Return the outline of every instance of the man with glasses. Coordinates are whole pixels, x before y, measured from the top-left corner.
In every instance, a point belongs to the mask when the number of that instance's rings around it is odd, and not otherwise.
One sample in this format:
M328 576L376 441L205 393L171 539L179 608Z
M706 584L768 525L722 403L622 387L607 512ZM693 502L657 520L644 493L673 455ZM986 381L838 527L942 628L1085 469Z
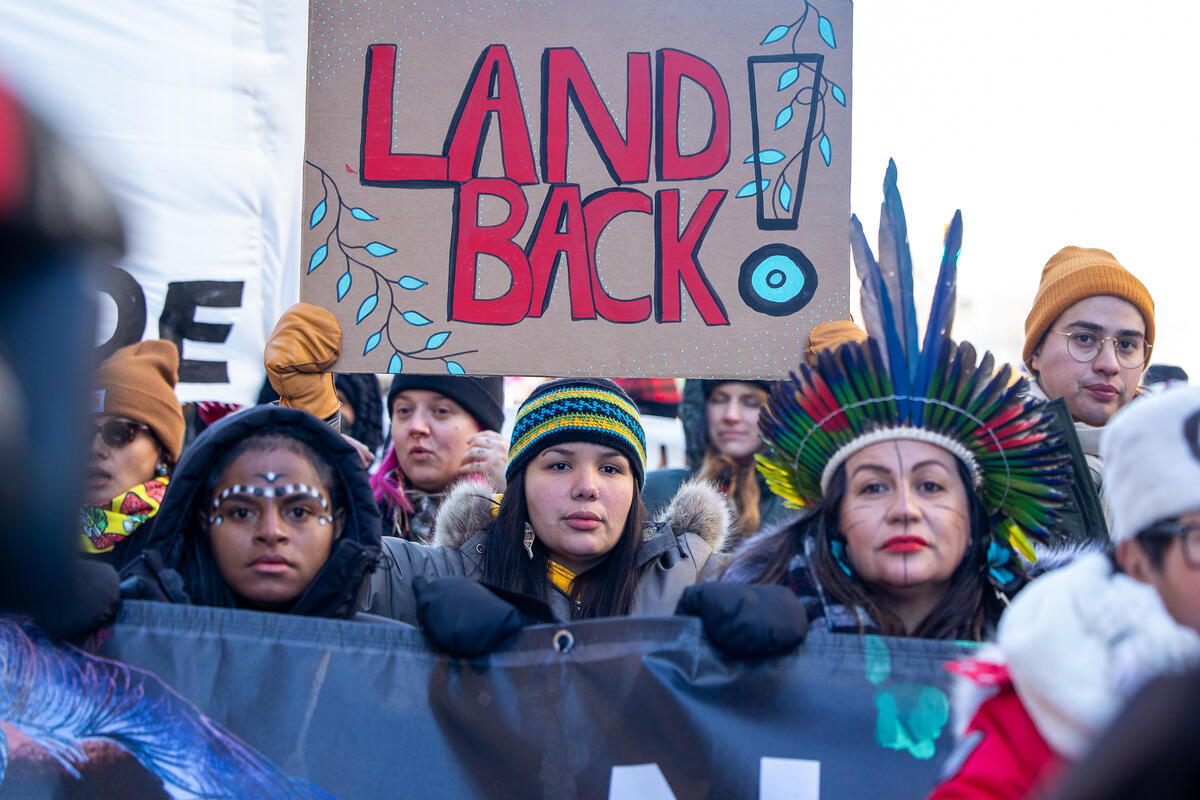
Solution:
M1106 250L1068 246L1056 253L1045 265L1038 292L1025 324L1026 337L1022 358L1033 378L1032 394L1050 400L1063 397L1076 424L1076 431L1099 488L1101 463L1098 457L1099 429L1134 397L1154 340L1154 305L1147 288Z
M951 667L979 689L973 696L978 708L961 707L973 693L957 691L955 715L970 719L955 751L946 760L946 775L928 800L969 797L1014 798L1051 795L1067 767L1080 759L1136 692L1150 679L1200 664L1200 389L1184 386L1146 397L1117 414L1102 431L1100 452L1105 464L1105 496L1110 510L1113 553L1091 552L1032 581L1013 601L999 622L995 647ZM1142 729L1137 737L1153 736Z

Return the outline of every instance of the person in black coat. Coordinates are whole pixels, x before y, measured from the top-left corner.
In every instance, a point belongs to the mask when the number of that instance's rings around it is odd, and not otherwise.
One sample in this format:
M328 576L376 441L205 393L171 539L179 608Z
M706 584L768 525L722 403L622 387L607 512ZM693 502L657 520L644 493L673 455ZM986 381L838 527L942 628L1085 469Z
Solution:
M121 573L127 596L212 606L245 608L311 616L352 617L365 578L380 554L379 514L357 451L320 419L299 410L261 405L223 419L199 436L181 459L143 552Z

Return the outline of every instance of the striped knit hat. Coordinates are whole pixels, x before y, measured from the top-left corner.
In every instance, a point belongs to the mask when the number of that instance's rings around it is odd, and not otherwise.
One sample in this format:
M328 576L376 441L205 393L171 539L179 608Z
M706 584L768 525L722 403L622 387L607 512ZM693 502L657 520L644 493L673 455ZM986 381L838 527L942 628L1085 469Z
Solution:
M556 443L575 441L588 442L610 446L622 453L629 460L639 492L644 481L646 443L640 416L632 400L618 385L607 379L570 378L551 381L536 387L519 409L513 426L506 477L511 482L539 452Z

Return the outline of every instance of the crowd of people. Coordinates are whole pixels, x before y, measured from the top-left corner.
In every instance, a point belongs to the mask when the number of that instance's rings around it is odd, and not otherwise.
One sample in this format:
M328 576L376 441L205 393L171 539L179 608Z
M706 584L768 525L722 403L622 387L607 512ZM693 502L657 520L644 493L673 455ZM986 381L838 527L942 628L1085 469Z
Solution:
M862 327L845 320L816 328L789 380L695 379L683 385L678 409L687 437L688 467L651 470L639 404L616 382L601 378L566 378L540 383L520 405L505 437L503 377L394 375L384 394L375 376L333 376L342 334L330 312L301 303L287 312L270 336L263 360L273 400L192 426L175 396L180 354L172 342L151 339L116 350L92 375L91 441L77 542L94 586L110 573L125 598L417 626L452 656L475 656L495 649L523 625L603 617L694 614L716 646L735 656L762 657L799 647L808 630L986 642L984 651L951 666L978 695L935 797L1021 797L1054 789L1145 683L1200 662L1200 395L1176 369L1150 368L1156 326L1151 292L1108 251L1068 246L1049 258L1025 325L1023 364L1015 370L950 339L960 219L947 228L945 256L923 338L917 335L910 277L896 259L905 242L880 241L878 263L855 220L852 247L863 283ZM1102 496L1107 536L1072 531L1072 503L1082 490ZM1048 409L1065 405L1068 425ZM84 613L97 626L112 616Z

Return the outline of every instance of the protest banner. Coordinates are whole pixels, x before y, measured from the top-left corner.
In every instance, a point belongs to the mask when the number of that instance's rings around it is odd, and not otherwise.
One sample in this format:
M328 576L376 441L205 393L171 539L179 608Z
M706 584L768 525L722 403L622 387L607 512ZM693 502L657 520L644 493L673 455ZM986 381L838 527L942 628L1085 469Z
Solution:
M946 660L962 655L964 646L949 642L814 633L793 655L745 661L726 657L706 643L698 620L690 618L625 618L532 627L494 654L465 661L430 651L421 632L398 623L324 620L254 612L127 601L95 656L25 634L0 620L0 678L30 691L0 696L0 722L33 738L50 723L62 742L91 754L104 738L83 735L86 724L108 725L130 734L114 741L160 781L204 788L223 780L230 796L296 796L358 798L425 797L643 799L788 797L816 800L924 797L952 746ZM54 781L69 789L75 779L55 763L37 765L35 745L27 742L21 759L10 758L0 795ZM90 782L123 763L119 749L102 762L78 761L74 767ZM132 784L139 771L126 755L123 778ZM191 796L169 785L170 796Z
M346 342L337 369L347 371L554 375L773 377L795 367L814 324L847 317L852 32L849 0L683 3L612 0L601 7L577 0L550 3L311 2L301 256L301 298L330 308L342 322Z
M99 358L142 339L171 339L182 351L177 393L181 401L255 402L263 380L262 354L267 335L282 312L297 300L306 26L305 3L288 0L239 0L235 3L148 4L142 0L114 0L101 6L86 0L10 5L0 26L0 80L4 80L103 176L124 221L126 250L120 261L99 265L93 277L100 317L96 336Z

